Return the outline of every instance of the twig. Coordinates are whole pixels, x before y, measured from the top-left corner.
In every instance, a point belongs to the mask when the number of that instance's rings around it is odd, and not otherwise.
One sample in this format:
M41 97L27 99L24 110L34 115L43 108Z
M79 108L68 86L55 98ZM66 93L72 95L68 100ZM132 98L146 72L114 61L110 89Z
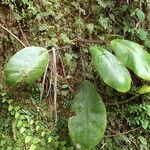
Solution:
M142 9L142 0L139 0L139 8Z
M128 134L137 130L141 129L141 127L139 127L134 129L121 133L119 133L111 135L105 135L104 138L109 138L118 136Z
M25 47L27 46L16 36L9 30L1 24L0 25L1 29L2 28L11 35L19 42Z
M92 43L100 43L101 45L101 41L99 40L94 40L88 39L78 38L80 39L75 40L79 42Z
M26 45L30 45L25 35L26 34L24 34L19 22L17 21L18 22L18 26L23 37L26 43Z
M112 14L109 14L110 21L111 20L117 25L121 25L113 18Z
M105 142L100 149L103 149L106 144Z
M136 146L138 150L141 150L141 148L139 148L139 147L135 141L134 140L130 141Z
M49 96L52 84L53 74L52 70L50 74L49 86L48 91L46 97L48 97Z
M54 104L55 118L55 124L56 124L58 120L57 111L57 79L58 81L57 74L57 56L56 49L54 48L52 48L53 54L53 69L54 83Z
M40 111L39 105L38 107L33 98L31 98L31 100L32 103L35 107L38 113L39 111L40 113L39 109Z
M91 43L94 43L101 44L101 41L99 40L94 40L88 39L78 38L80 39L71 40L74 42L82 42L87 43L87 45ZM67 46L59 47L55 48L55 50L61 50L70 48L72 45L65 45ZM52 52L53 50L53 48L52 48L48 50L48 52Z
M49 89L48 88L47 97L49 96L49 105L52 103L50 101L51 101L51 98L50 97L51 97L52 80L53 80L53 75L51 70L51 77L50 77L50 81L49 81ZM49 96L50 93L50 96Z
M113 103L105 103L105 105L110 106L112 106L124 104L136 99L137 97L138 99L139 95L136 95L132 97L120 102L117 101Z
M89 13L84 20L85 21L89 18L92 13L93 12L89 12Z
M41 101L43 96L44 86L47 72L48 66L50 64L47 64L43 78L42 85L42 87L40 95L40 103Z

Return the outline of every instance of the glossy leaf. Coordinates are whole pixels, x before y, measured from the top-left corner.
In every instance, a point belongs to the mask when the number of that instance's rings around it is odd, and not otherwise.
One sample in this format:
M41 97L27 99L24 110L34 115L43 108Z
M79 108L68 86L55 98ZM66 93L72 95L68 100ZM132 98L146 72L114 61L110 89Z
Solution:
M127 92L130 88L131 82L131 78L129 73L125 66L118 60L116 56L111 53L107 50L102 48L99 46L94 46L90 48L91 54L92 54L92 58L94 65L100 76L106 84L107 84L116 90L120 92Z
M116 39L111 42L111 44L112 48L118 58L120 58L125 65L132 70L135 74L141 78L146 80L150 80L150 54L144 50L142 46L134 42L126 40Z
M27 84L31 84L36 81L36 80L42 76L45 70L49 60L49 55L47 49L40 47L26 47L15 54L8 62L5 68L5 80L8 85L15 85L18 83L23 82Z
M70 118L68 126L69 126L69 131L71 138L77 149L85 150L89 150L98 144L98 143L103 136L106 128L106 121L107 123L106 114L106 110L101 98L98 94L95 88L90 82L85 80L80 85L77 93L75 96L73 107L73 110L76 114L76 116Z

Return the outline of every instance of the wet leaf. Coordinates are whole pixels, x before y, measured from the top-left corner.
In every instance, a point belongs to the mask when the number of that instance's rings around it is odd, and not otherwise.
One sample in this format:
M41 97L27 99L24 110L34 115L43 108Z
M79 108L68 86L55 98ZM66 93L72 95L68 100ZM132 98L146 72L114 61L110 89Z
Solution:
M134 42L126 40L118 39L116 39L111 42L111 44L112 48L118 58L129 68L139 77L146 80L150 80L150 54L144 50L142 46Z
M129 73L125 66L118 60L116 56L111 53L107 50L102 48L102 47L95 45L97 46L92 46L90 49L92 55L92 59L95 67L103 81L110 86L116 90L120 92L127 92L130 88L131 82L131 78Z

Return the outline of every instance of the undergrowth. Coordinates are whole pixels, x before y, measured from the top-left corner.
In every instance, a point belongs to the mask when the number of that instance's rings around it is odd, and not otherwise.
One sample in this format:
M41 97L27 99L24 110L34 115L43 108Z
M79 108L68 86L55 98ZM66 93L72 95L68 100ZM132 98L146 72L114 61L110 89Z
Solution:
M149 29L148 31L149 23L148 18L149 12L145 1L139 5L138 1L128 3L114 0L81 0L76 1L66 0L44 0L40 1L36 0L3 0L0 4L0 23L4 26L8 28L23 41L25 45L39 45L49 49L52 47L63 47L59 50L58 71L59 78L58 85L60 87L58 104L59 106L59 120L56 126L53 127L53 111L48 112L50 108L53 109L48 102L46 95L48 91L49 82L47 77L46 79L44 96L45 102L39 103L39 90L36 91L37 87L40 89L42 83L40 82L33 88L34 92L31 94L24 93L28 98L20 98L20 92L16 97L10 96L0 83L0 90L2 91L0 97L0 136L0 149L5 150L20 150L24 149L51 150L55 149L66 150L72 150L73 146L68 137L67 120L72 114L70 109L72 94L69 89L75 90L78 82L85 78L92 80L97 86L98 91L102 94L103 99L108 103L108 99L119 99L123 100L132 95L132 91L124 96L107 87L100 81L98 81L98 77L94 70L92 70L92 64L89 58L88 46L94 44L105 44L108 49L110 41L115 38L124 38L129 39L144 45L147 49L150 48ZM150 110L149 95L141 96L141 100L119 106L108 106L109 122L106 134L104 138L94 150L137 150L150 150L150 143L149 136L150 126ZM1 69L8 59L17 49L21 49L21 45L16 42L14 38L5 32L0 30L0 45L0 64ZM135 87L144 84L144 82L134 77ZM47 76L51 76L49 72ZM94 74L90 73L94 71Z

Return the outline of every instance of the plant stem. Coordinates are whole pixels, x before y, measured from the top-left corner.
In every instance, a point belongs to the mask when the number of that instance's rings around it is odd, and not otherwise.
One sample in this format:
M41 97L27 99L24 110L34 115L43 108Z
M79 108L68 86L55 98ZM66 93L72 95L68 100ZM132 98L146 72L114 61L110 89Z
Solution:
M42 85L42 87L40 95L40 103L41 101L43 96L44 86L47 72L48 66L50 64L47 64L43 78Z
M118 101L113 103L105 103L105 105L110 106L112 106L124 104L136 99L137 98L141 95L136 95L123 101L119 102Z
M0 23L0 27L10 34L11 35L19 42L25 47L27 46L16 36L9 30L1 24Z
M141 127L140 127L133 129L122 133L118 133L111 135L106 135L103 137L107 138L116 137L116 136L128 134L137 130L141 129Z
M57 74L57 56L56 49L54 48L52 48L53 54L53 69L54 83L54 104L55 118L55 124L56 124L58 120L57 111L57 79L58 81Z

